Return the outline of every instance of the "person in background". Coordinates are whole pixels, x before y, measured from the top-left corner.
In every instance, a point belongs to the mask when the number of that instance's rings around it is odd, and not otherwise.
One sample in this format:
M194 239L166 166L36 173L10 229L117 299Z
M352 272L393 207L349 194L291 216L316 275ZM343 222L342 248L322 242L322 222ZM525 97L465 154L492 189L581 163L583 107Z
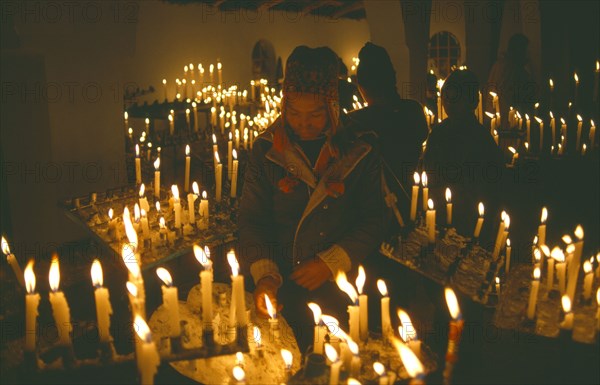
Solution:
M381 242L383 206L380 182L380 162L371 145L346 133L339 119L338 78L338 62L335 53L327 47L313 48L298 46L292 53L286 63L283 89L282 114L254 143L245 177L239 212L239 240L242 267L249 271L256 285L254 292L256 311L259 316L267 317L265 294L275 306L281 302L283 314L294 330L300 349L304 352L312 342L314 325L313 316L306 303L313 301L320 305L324 313L338 317L342 326L346 323L349 298L337 286L334 280L339 272L355 271L361 261L378 247Z

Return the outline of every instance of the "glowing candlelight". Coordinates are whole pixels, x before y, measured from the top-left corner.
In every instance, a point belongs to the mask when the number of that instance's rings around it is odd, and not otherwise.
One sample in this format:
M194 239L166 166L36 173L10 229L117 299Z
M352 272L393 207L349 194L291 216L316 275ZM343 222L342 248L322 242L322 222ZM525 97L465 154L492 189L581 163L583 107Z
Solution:
M445 192L446 204L446 217L447 221L446 222L449 227L452 223L452 206L451 200L452 196L450 188L446 188Z
M235 314L239 327L244 327L247 323L246 309L245 302L244 280L243 276L239 275L239 264L233 250L230 250L227 254L227 259L232 271L231 280L232 278L232 303L234 304ZM233 317L233 314L230 314L230 321Z
M388 295L387 285L386 285L384 280L378 278L377 283L378 289L382 296L381 301L382 336L386 340L392 332L390 313L390 299Z
M482 227L484 219L484 212L485 214L484 206L483 202L479 202L478 206L478 210L479 216L477 221L476 224L474 232L474 238L479 238L479 237Z
M216 162L215 178L216 180L216 189L215 198L219 203L221 200L222 178L222 164L221 164L218 152L215 152L214 154Z
M400 337L404 343L408 344L408 346L414 353L417 357L421 357L421 342L418 338L416 330L408 314L403 309L398 309L397 314L399 318L401 325L398 329Z
M92 264L91 273L92 283L95 288L95 298L97 321L97 325L100 342L108 343L111 339L109 328L110 328L110 316L112 313L112 308L110 302L108 289L103 287L103 274L101 265L99 260L95 259Z
M529 299L527 311L527 316L530 320L534 319L538 292L539 288L540 272L540 268L535 266L533 273L533 279Z
M203 269L200 273L202 300L202 320L204 327L208 330L212 330L213 313L212 306L212 291L213 277L212 262L210 259L210 252L207 246L203 249L194 243L193 250L195 257L203 267Z
M542 210L541 215L540 224L538 228L538 244L543 245L546 243L546 222L548 215L548 211L546 207L543 207Z
M154 197L160 199L160 157L157 157L157 158L154 163L155 172L154 187Z
M180 229L181 227L181 204L180 202L178 186L176 185L172 185L171 188L172 193L174 201L173 200L173 204L175 223L175 228Z
M363 290L366 279L366 274L364 269L362 265L359 265L357 278L355 282L359 295L359 332L361 341L366 341L368 337L368 296L362 292Z
M566 290L566 294L571 298L575 298L575 292L577 284L581 262L581 256L583 248L583 244L584 232L582 226L578 225L575 230L574 234L577 239L573 244L574 249L572 254L573 256L569 264L568 269L568 277Z
M414 172L413 176L414 182L415 183L412 188L411 207L410 217L413 222L416 220L417 207L419 191L420 179L418 172Z
M37 325L38 307L40 299L40 295L35 292L36 284L36 278L33 269L34 260L30 260L25 269L24 276L25 285L27 293L26 296L26 311L25 334L25 351L30 352L35 352L37 331Z
M322 313L321 309L319 305L313 302L307 304L311 310L313 314L315 326L314 327L313 348L313 352L317 354L323 354L323 349L325 338L326 328L324 328L322 318L321 319Z
M0 243L2 251L6 256L7 260L13 271L21 287L25 287L25 283L23 273L14 254L11 253L7 240L2 236Z
M424 384L424 368L417 355L408 347L396 338L394 338L393 343L399 354L403 364L409 376L415 380L410 382L411 385Z
M564 318L560 325L562 329L571 330L573 329L574 314L572 312L572 305L571 300L568 295L563 295L561 298L561 303L563 310L564 314Z
M354 340L358 341L360 336L359 330L359 309L357 305L358 301L358 294L357 292L350 282L347 281L346 275L343 271L339 271L336 277L336 282L339 288L348 295L351 300L352 304L348 306L349 319L350 331L350 337Z
M173 286L173 281L169 271L162 267L156 268L156 273L164 284L161 288L162 292L163 304L169 316L168 325L169 323L169 336L172 338L180 336L181 332L179 311L178 288Z
M327 359L331 362L330 373L329 385L339 385L339 378L340 370L342 363L339 359L338 353L334 347L326 342L325 347L325 351Z
M140 375L140 384L154 384L154 377L158 369L158 365L160 364L160 357L151 336L150 330L145 320L137 314L134 321L134 329L140 342L139 349L136 353L138 370Z
M426 213L426 223L428 234L428 239L429 243L435 243L435 233L436 219L435 215L436 211L434 209L434 205L432 200L428 198L428 204L427 202L428 209Z
M70 332L72 331L72 327L70 319L70 310L66 299L63 292L59 290L60 277L59 262L58 257L54 254L49 271L49 281L51 292L49 295L55 321L59 336L59 345L66 346L71 344Z
M425 171L423 171L421 175L421 181L423 188L423 211L426 211L428 207L427 205L428 201L428 186L427 188L428 180L427 175Z

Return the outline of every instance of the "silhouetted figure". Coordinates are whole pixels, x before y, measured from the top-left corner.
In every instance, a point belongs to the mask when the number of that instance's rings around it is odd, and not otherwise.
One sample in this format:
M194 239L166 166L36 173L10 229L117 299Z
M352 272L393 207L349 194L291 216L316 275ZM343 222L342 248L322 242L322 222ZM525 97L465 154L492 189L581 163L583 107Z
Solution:
M442 88L442 102L448 117L439 124L433 126L429 136L423 158L423 162L428 174L430 195L439 209L444 207L446 186L451 189L453 205L453 225L460 233L468 236L472 234L477 215L478 202L484 202L487 217L492 224L492 219L497 213L498 189L504 169L503 155L488 130L478 122L474 112L478 105L478 96L479 84L474 72L467 70L456 70L448 76ZM438 223L446 223L445 214ZM437 213L446 213L443 209Z
M524 116L525 112L531 114L534 105L536 101L536 85L531 71L528 65L529 59L528 51L529 41L525 35L521 34L515 34L510 38L505 56L503 58L499 58L492 68L488 80L488 88L485 95L487 102L485 110L494 113L492 102L492 98L489 94L489 90L498 94L501 117L501 126L508 129L508 112L511 106L518 111Z

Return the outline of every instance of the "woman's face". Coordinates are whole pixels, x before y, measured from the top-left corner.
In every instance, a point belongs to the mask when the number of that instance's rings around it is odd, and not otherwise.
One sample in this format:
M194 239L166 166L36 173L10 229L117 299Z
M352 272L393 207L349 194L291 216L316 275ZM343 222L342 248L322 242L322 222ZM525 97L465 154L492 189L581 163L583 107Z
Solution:
M296 135L302 140L308 140L317 138L325 129L328 125L329 121L325 99L314 94L290 92L286 97L285 114L287 122Z

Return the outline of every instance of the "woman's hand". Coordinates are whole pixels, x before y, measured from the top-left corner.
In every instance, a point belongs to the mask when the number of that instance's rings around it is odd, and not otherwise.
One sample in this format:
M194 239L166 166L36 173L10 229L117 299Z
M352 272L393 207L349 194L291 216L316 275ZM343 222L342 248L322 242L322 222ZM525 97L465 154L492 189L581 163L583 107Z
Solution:
M316 289L322 285L327 280L331 278L332 274L330 268L318 257L310 261L304 263L294 270L290 277L293 280L299 285L311 291Z
M278 285L277 280L272 277L267 276L259 280L254 291L254 299L256 310L256 314L264 318L268 318L269 316L267 306L266 307L265 295L267 295L273 306L279 312L283 307L282 305L278 305L277 298Z

